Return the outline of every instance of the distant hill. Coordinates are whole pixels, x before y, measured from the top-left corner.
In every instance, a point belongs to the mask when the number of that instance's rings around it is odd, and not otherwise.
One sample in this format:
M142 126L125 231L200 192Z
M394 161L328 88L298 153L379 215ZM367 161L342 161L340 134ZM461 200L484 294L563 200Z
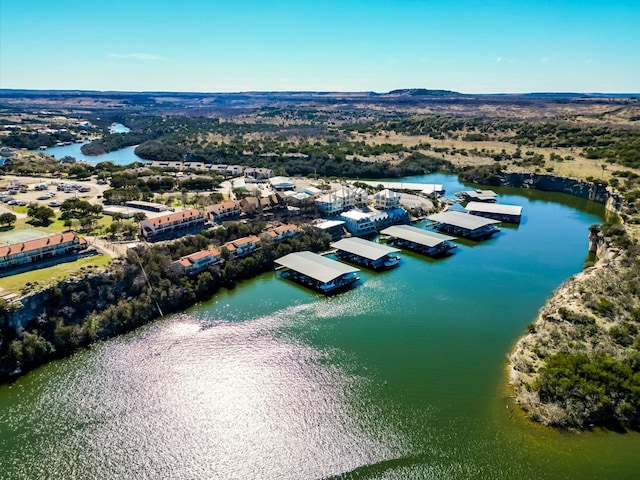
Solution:
M463 96L463 94L454 91L444 90L436 90L420 88L413 88L409 89L399 89L393 90L387 93L387 95L400 96L423 96L440 97Z

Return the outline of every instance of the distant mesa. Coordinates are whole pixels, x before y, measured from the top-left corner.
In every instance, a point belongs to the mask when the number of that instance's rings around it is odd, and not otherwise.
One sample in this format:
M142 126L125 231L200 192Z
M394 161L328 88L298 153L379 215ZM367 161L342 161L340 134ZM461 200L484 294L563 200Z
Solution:
M400 96L424 96L439 97L462 96L463 94L454 91L446 90L436 90L420 88L412 88L410 89L398 89L390 91L387 95Z

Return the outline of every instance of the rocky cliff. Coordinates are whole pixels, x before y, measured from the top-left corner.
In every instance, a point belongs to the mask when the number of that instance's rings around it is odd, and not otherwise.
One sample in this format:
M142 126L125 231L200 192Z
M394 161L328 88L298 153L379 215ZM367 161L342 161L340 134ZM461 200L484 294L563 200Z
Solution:
M509 358L509 380L514 389L516 400L532 419L551 426L584 428L591 425L616 423L634 426L640 422L640 304L638 275L640 270L637 260L638 250L631 246L622 247L613 243L611 238L598 228L592 228L590 236L590 250L598 255L598 262L574 276L557 289L541 310L525 335L518 340ZM624 226L615 226L609 234L624 238Z
M605 204L608 210L615 212L620 212L623 202L622 197L611 189L608 185L601 183L563 177L548 174L526 173L504 173L498 176L501 185L523 188L531 188L544 191L550 191L570 194L578 197Z

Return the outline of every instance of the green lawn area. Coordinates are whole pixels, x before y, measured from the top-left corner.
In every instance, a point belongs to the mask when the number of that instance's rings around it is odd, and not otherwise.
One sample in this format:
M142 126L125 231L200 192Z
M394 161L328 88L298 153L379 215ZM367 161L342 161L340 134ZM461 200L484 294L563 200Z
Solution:
M19 214L26 214L27 212L27 207L25 206L16 206L12 207L13 212Z
M55 282L59 281L72 274L84 270L88 270L105 266L111 260L109 256L102 255L88 257L72 262L63 263L49 267L35 270L11 276L0 278L0 287L7 291L19 293L29 285L34 290L44 287Z
M31 223L27 223L29 219L27 218L22 218L17 220L14 225L14 229L33 229L52 234L61 233L68 230L64 225L64 220L57 218L60 212L56 212L56 218L52 223L47 226L32 225ZM95 231L91 234L98 234L103 233L112 222L112 217L107 215L102 215L97 222ZM79 227L76 223L77 228L75 230L81 237L83 234L79 232Z

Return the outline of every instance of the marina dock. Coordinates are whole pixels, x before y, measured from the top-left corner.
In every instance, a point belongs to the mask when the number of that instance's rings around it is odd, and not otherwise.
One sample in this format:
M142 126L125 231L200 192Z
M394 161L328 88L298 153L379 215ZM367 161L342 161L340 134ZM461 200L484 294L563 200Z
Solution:
M456 238L425 230L417 227L402 225L400 226L393 226L382 230L381 234L388 235L393 244L405 248L434 257L445 255L458 246L450 242Z
M380 185L387 189L397 191L410 191L419 192L427 196L433 196L435 195L440 196L446 194L442 184L428 184L404 182L395 182L373 181L359 180L359 182L376 187Z
M476 202L469 202L464 209L470 214L492 219L508 223L518 224L521 222L522 208L521 206L503 204Z
M330 294L348 288L358 281L359 277L355 274L361 270L308 251L290 253L274 261L283 271L281 274L282 277L291 279L301 284L325 294Z
M462 201L470 201L490 203L495 203L497 200L497 195L494 191L490 190L472 190L468 191L463 191L455 193L455 196Z
M489 219L463 212L450 210L428 216L427 219L434 222L434 226L437 230L457 236L473 240L481 240L488 239L500 230L495 224L501 222L498 220Z
M376 270L380 270L394 267L399 265L400 258L396 253L400 251L398 248L391 247L374 242L355 237L342 239L330 245L337 250L335 255L342 260L361 265Z

